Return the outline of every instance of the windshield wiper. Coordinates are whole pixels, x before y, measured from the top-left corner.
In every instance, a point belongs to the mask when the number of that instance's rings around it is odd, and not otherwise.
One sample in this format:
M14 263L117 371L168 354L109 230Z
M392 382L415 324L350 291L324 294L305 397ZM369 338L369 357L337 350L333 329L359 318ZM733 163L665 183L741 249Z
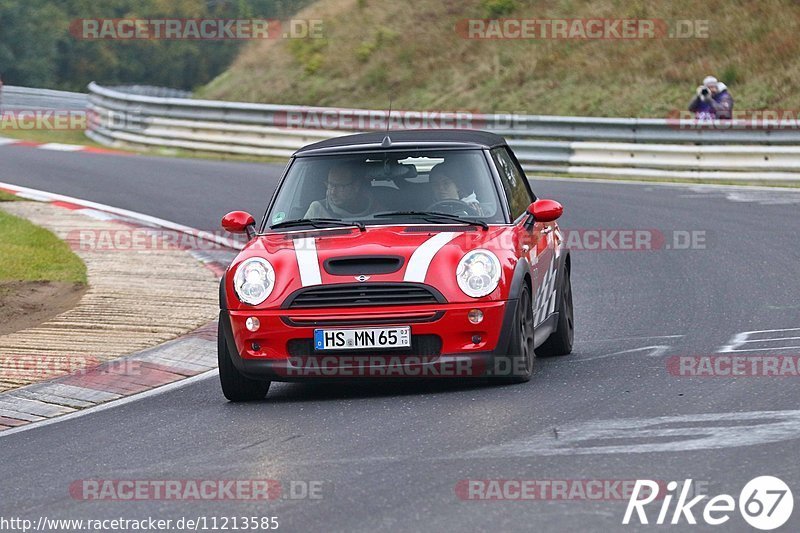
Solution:
M479 226L484 230L489 230L488 224L481 220L461 217L456 215L438 212L426 211L398 211L375 214L373 218L388 218L402 216L407 216L421 218L427 221L435 223L454 222L470 225Z
M362 232L364 232L366 228L363 223L356 221L347 221L339 219L329 218L304 218L279 222L269 227L272 229L308 225L320 229L328 226L357 227Z

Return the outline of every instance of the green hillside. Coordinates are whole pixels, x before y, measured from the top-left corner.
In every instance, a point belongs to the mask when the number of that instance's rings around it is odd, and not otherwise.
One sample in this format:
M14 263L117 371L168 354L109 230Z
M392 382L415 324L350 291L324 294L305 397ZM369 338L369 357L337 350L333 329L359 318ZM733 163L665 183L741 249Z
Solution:
M570 115L660 117L685 107L704 75L713 74L729 85L738 109L800 109L800 3L790 0L743 0L723 2L624 0L412 0L404 2L385 0L320 0L299 13L295 18L322 19L324 38L258 41L246 46L228 70L198 91L198 96L228 100L385 109L392 94L395 109L455 110ZM708 25L708 38L605 39L601 40L547 39L490 40L464 38L456 32L456 24L468 18L577 19L663 19L671 29L681 20L705 20Z

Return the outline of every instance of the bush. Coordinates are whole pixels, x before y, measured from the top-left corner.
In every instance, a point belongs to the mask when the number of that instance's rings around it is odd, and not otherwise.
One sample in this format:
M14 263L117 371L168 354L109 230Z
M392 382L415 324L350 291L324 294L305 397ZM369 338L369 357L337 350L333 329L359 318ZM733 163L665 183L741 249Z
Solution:
M482 0L482 7L487 18L498 18L512 13L517 7L515 0Z

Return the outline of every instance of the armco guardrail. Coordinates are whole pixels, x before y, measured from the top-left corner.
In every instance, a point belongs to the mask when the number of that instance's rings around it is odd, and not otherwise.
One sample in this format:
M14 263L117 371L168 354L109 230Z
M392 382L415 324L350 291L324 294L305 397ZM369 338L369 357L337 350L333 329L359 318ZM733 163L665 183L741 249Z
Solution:
M9 111L22 109L27 110L41 110L78 111L86 109L88 102L88 94L54 90L4 85L0 94L0 104L4 111Z
M497 114L392 112L392 120L399 119L408 127L436 124L488 130L505 136L528 172L635 177L691 178L737 180L800 180L800 132L796 129L749 129L750 124L729 123L723 128L682 123L678 120L568 117ZM246 155L288 157L295 150L308 143L357 131L379 130L385 128L387 113L383 111L228 102L134 94L93 84L89 85L89 137L100 143L113 146L162 147Z

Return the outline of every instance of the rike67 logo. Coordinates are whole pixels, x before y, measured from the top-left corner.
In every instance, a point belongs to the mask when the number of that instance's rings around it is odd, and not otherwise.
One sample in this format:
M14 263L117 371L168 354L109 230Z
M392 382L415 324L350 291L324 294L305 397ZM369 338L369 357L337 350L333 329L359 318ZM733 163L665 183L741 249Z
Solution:
M787 484L777 477L769 476L760 476L749 481L740 492L738 502L738 510L742 517L751 527L761 530L773 530L785 524L791 516L794 504L793 494ZM732 495L722 494L710 498L703 507L698 505L709 495L699 495L690 499L692 480L687 478L682 486L674 480L666 485L667 492L660 501L660 509L654 524L661 525L668 523L674 525L682 523L697 524L695 513L701 513L702 519L707 525L722 525L729 521L737 506L737 502ZM626 525L630 524L635 512L640 524L650 524L645 508L659 497L659 483L652 480L636 480L622 523ZM670 510L675 495L677 499L674 509Z

